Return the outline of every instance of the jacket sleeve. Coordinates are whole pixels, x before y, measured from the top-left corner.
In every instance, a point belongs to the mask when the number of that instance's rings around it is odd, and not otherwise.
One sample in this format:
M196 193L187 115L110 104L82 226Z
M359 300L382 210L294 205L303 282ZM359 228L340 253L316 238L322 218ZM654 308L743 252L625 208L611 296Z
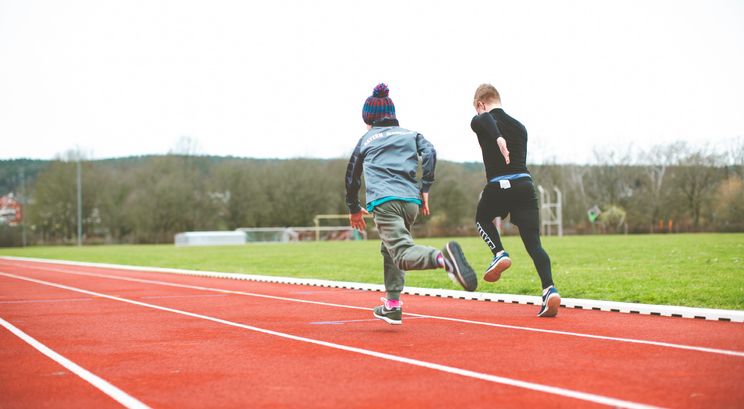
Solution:
M358 193L361 186L361 177L363 166L364 157L361 153L361 145L362 139L360 139L352 154L348 164L345 177L346 199L346 203L350 213L358 213L361 209L361 208L358 198Z
M489 112L484 112L484 113L474 116L471 122L471 129L480 137L484 138L489 141L496 143L497 138L502 136L495 119Z
M436 151L433 145L420 134L417 134L416 141L418 153L422 159L422 177L421 192L429 192L431 186L434 182L435 177L436 159Z

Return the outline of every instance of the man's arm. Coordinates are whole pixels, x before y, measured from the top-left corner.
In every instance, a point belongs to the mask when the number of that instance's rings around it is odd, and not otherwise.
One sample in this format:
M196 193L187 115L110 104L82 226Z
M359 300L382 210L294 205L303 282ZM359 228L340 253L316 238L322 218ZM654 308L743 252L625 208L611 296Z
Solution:
M427 216L430 214L428 202L429 191L431 186L434 182L435 177L436 159L436 151L431 143L427 140L421 134L417 134L416 140L418 153L422 159L422 182L421 186L422 202L422 215Z
M478 134L482 134L489 140L497 144L504 158L507 165L510 163L508 148L506 142L499 129L496 121L488 111L475 116L471 122L471 129Z

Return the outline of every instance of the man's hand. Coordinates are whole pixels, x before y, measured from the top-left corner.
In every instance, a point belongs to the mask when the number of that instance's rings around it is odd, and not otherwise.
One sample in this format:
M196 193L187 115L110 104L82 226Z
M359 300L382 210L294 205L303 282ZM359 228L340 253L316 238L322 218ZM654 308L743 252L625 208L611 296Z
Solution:
M355 213L351 213L349 216L350 222L351 227L359 231L364 231L366 228L366 222L364 219L364 215L370 214L362 207L359 212Z
M507 165L510 163L509 152L505 139L502 137L498 137L497 140L497 144L503 156L504 156L505 162Z
M422 206L421 204L422 209L422 213L425 217L430 215L429 205L428 201L429 193L427 192L423 193L422 191Z

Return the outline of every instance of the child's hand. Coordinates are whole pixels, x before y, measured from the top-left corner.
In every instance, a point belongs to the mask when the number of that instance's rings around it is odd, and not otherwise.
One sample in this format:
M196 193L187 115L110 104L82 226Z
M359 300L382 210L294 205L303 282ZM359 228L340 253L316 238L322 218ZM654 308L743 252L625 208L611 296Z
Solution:
M429 216L430 214L429 206L428 202L429 192L424 192L426 193L422 193L422 206L421 204L422 210L422 214L425 216Z
M369 213L363 208L358 212L356 213L351 213L349 216L351 227L359 231L364 231L366 228L366 222L363 217Z

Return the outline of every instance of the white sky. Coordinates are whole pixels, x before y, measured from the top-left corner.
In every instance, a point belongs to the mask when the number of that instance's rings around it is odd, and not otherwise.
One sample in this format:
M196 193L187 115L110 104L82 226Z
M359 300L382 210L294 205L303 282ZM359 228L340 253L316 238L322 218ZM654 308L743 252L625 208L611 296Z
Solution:
M401 125L423 133L436 147L441 160L480 161L480 150L468 124L474 112L470 101L478 83L492 82L501 92L505 109L527 126L530 136L530 161L588 162L595 148L640 149L681 140L723 151L744 134L744 1L739 0L425 1L246 1L68 0L62 1L0 0L0 158L50 158L77 147L95 158L168 153L183 136L197 140L200 153L252 157L347 157L365 129L361 117L362 104L378 82L388 82Z

